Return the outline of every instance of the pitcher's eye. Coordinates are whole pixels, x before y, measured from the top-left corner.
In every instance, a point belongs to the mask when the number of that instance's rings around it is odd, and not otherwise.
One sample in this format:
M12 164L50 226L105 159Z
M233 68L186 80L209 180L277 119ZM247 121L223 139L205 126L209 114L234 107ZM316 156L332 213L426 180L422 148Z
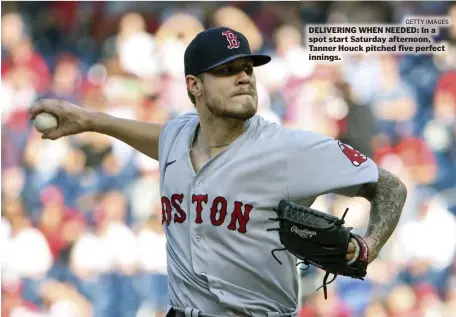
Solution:
M249 75L253 73L253 66L248 64L246 65L244 65L244 71Z
M232 76L237 74L243 71L250 76L253 72L253 65L248 64L244 64L242 65L229 65L223 66L212 71L213 74L219 76Z
M225 67L218 68L212 71L213 74L221 76L225 76L230 75L234 73L233 68L230 66L223 66Z

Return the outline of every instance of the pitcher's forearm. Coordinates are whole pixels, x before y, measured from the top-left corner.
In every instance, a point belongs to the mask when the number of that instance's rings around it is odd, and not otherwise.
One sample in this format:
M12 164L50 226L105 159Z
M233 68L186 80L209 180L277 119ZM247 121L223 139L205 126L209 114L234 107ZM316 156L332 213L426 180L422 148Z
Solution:
M366 238L371 246L373 256L376 256L381 249L390 237L398 224L407 195L407 190L404 184L395 176L386 170L379 168L379 175L378 182L374 184L366 184L360 188L357 196L364 197L371 202L371 209L369 222L366 234Z
M88 130L110 136L120 140L146 155L158 161L158 149L159 137L163 126L162 124L150 123L126 119L119 118L102 113L92 113L88 123Z
M367 230L366 235L374 240L374 242L378 250L380 250L390 237L398 224L407 195L407 190L404 184L396 177L392 174L380 168L380 174L379 179L375 193L371 201L371 206L370 219Z
M389 172L379 167L379 171L378 182L361 186L356 196L363 197L371 202L371 209L369 223L366 234L364 238L371 248L369 252L373 260L391 236L399 221L405 201L407 197L407 190L404 184L395 176Z

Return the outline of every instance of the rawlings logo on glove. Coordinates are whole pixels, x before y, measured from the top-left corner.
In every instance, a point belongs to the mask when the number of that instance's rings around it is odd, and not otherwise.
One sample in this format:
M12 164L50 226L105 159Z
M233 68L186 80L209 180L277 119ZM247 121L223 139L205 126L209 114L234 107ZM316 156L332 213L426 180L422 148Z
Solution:
M274 252L279 251L288 251L294 255L306 265L313 265L325 271L326 271L322 286L326 300L327 294L326 285L330 284L338 275L342 275L363 280L367 273L368 257L369 251L366 242L358 235L351 233L352 228L344 226L344 218L348 210L348 208L341 219L307 207L301 206L285 200L281 200L276 211L278 216L270 220L279 221L279 228L268 229L268 231L276 230L279 234L280 240L284 248L272 250L273 257L281 264L280 260L275 256ZM354 244L356 248L354 258L347 264L346 255L350 241ZM328 274L334 274L334 278L327 283Z
M305 229L298 229L298 227L297 226L293 226L291 229L291 232L295 233L301 237L304 238L310 238L318 233L315 232L317 231L312 231Z

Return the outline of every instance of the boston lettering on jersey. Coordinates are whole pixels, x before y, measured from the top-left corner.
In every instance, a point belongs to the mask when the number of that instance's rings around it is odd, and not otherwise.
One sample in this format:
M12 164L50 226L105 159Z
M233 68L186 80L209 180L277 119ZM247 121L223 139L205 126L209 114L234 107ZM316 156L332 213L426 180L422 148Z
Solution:
M228 203L225 197L216 196L209 205L210 221L213 226L219 226L226 224L228 229L233 231L238 230L238 232L245 233L247 232L247 224L249 220L249 214L253 207L252 205L243 203L236 200L228 216ZM186 221L188 213L180 206L184 200L184 194L173 194L170 199L164 195L161 199L162 209L162 224L170 225L172 220L175 223L182 223ZM195 207L196 214L195 223L199 224L203 223L202 214L204 211L203 205L208 205L208 194L200 195L193 194L191 199L192 203Z

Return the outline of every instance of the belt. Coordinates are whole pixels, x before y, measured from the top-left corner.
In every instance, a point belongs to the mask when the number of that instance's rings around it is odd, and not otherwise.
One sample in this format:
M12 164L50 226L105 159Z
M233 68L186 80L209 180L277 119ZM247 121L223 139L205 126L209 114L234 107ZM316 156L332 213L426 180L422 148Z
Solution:
M193 308L186 308L184 309L180 308L172 307L169 311L166 317L224 317L224 316L208 314L204 313L197 309ZM266 316L264 317L296 317L297 313L296 312L290 313L289 313L267 312Z

